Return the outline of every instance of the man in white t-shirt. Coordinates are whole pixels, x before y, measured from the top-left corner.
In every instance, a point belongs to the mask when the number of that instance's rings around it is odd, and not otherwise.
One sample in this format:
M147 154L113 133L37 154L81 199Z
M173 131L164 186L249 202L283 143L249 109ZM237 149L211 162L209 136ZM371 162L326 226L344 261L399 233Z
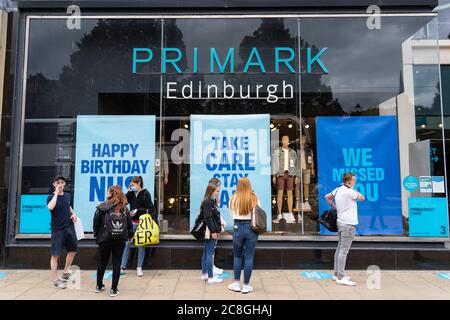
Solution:
M364 201L365 197L360 193L354 189L356 182L356 176L352 173L345 173L343 176L343 184L325 196L327 201L331 207L337 210L337 223L339 240L334 259L334 273L333 278L337 284L356 286L355 282L351 281L349 277L345 276L345 267L347 256L355 236L356 225L358 224L357 201Z

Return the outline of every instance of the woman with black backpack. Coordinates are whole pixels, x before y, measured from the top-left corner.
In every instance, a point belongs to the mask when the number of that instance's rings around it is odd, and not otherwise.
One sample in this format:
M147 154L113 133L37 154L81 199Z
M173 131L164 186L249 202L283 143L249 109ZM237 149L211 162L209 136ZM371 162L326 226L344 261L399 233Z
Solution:
M202 258L202 274L201 278L211 284L220 283L224 280L213 275L213 259L214 253L221 230L221 221L220 212L216 200L218 197L220 190L220 186L216 183L209 183L206 189L205 195L200 207L200 214L206 226L204 252Z
M103 280L104 275L111 252L112 254L112 263L113 267L112 284L109 296L114 297L119 294L118 285L120 274L120 265L122 256L125 246L125 242L133 237L133 228L131 216L127 206L127 200L119 186L113 186L108 189L107 200L98 206L94 216L93 225L94 236L99 247L99 261L97 271L97 284L95 292L99 293L105 290L105 286Z
M143 188L144 186L143 180L141 176L136 176L132 178L126 198L130 206L134 233L139 224L139 220L140 216L147 213L151 214L153 219L157 224L157 213L150 194L148 190ZM143 277L143 272L142 268L145 256L145 247L141 246L137 248L138 253L137 272L137 277ZM129 257L131 242L127 242L123 254L121 266L121 274L125 274L126 269Z

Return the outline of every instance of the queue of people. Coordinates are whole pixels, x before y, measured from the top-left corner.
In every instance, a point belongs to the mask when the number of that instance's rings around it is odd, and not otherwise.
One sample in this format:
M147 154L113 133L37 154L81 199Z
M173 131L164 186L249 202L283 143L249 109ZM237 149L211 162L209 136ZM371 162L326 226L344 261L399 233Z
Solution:
M113 268L110 296L115 298L119 293L118 287L120 275L125 273L129 258L130 246L139 223L139 216L149 213L157 222L157 213L149 191L145 189L142 177L137 176L132 179L126 194L117 186L109 187L105 201L97 206L93 221L94 236L98 245L99 254L95 292L99 293L105 290L103 279L108 261L111 255ZM246 294L253 291L250 281L253 269L253 260L259 234L252 228L252 213L260 202L252 187L249 178L243 177L238 182L237 187L228 204L233 222L233 261L234 281L227 286L229 290ZM54 193L47 198L47 206L51 213L51 263L52 287L64 290L71 275L69 271L75 256L79 250L74 227L77 217L71 206L69 194L64 192L66 180L60 175L53 180ZM355 233L355 229L358 222L357 201L365 201L364 195L355 190L356 178L353 173L344 173L342 184L324 197L331 207L337 210L338 245L335 254L333 279L337 284L352 286L357 285L345 273L345 264ZM225 222L220 212L220 181L214 177L208 182L200 209L199 217L205 224L204 247L201 263L201 279L210 284L219 284L224 281L220 276L224 271L214 266L215 253L220 236L224 230ZM145 247L138 247L137 276L143 277L142 268L145 256ZM60 254L64 247L68 253L61 277L57 278L57 267ZM241 286L242 266L244 270L243 285Z

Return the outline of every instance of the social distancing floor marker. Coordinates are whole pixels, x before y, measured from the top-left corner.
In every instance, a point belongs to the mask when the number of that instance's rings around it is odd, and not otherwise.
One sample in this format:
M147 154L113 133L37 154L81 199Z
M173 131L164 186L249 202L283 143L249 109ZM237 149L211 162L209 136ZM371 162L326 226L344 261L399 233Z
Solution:
M114 272L110 271L105 271L104 278L102 279L107 280L112 280L112 273ZM96 272L92 274L91 278L95 280L97 279L97 274ZM125 275L120 275L120 277L122 277Z
M304 278L312 280L320 280L331 279L332 277L332 275L330 273L321 271L303 271L305 272L301 272L300 275L303 279Z
M7 273L5 272L0 272L0 279L3 279L7 277Z
M220 278L225 280L226 279L232 278L231 277L231 273L229 272L224 271L223 274L217 276Z
M441 279L450 280L450 272L440 272L442 273L437 273L436 276Z

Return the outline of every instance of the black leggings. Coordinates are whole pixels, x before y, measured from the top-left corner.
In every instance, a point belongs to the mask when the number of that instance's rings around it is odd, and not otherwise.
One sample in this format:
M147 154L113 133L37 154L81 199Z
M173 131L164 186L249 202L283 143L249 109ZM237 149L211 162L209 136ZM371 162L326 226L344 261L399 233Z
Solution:
M110 254L112 251L112 264L113 268L112 283L111 289L116 290L118 286L120 275L120 268L122 256L124 249L125 245L125 241L106 241L99 244L99 262L97 270L97 286L101 287L103 284L103 279L106 268L109 260Z

